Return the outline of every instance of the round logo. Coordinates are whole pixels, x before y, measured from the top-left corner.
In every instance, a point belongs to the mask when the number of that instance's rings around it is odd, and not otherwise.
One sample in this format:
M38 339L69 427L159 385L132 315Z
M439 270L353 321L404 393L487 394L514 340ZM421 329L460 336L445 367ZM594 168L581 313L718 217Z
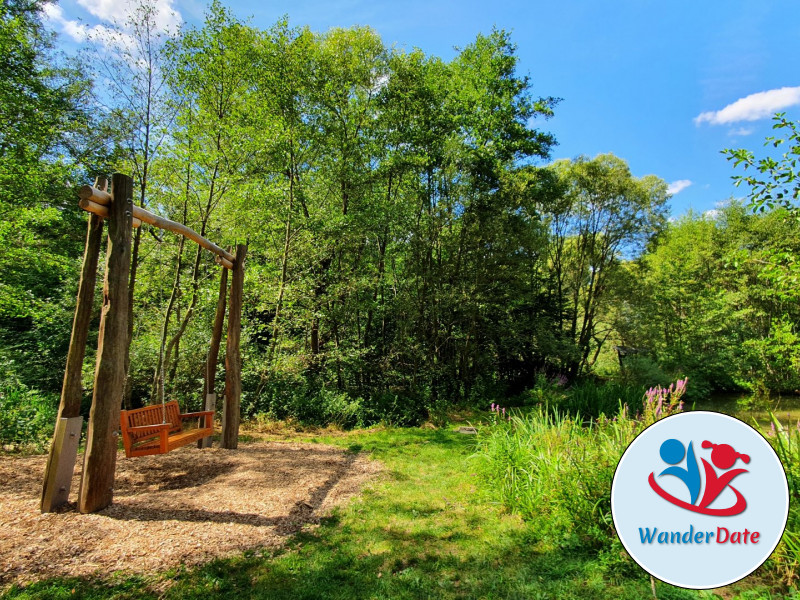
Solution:
M725 586L747 576L766 560L780 541L788 518L789 496L785 473L778 457L764 437L748 425L732 417L715 412L693 411L671 416L657 422L638 435L625 451L616 469L611 492L612 517L621 542L632 558L647 572L666 583L690 589L707 589Z

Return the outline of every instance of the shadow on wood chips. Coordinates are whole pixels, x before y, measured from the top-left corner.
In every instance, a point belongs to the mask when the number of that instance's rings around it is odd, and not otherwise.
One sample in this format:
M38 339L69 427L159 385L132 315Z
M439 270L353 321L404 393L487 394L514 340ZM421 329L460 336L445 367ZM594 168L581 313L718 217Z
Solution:
M126 459L122 452L118 457L114 505L98 513L82 516L71 503L58 513L40 514L38 505L46 456L2 457L0 467L0 587L58 576L81 576L118 571L139 574L161 571L183 564L196 564L250 549L278 546L304 525L317 523L320 515L353 496L380 468L379 463L334 447L313 444L260 442L240 446L239 450L182 448L165 455ZM70 498L77 497L82 456L78 457Z

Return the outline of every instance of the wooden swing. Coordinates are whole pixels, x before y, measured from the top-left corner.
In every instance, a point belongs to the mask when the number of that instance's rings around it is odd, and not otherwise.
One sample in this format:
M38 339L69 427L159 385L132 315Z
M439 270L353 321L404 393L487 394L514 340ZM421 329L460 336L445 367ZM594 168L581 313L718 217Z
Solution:
M223 406L221 448L237 448L240 417L241 373L240 335L244 269L247 245L238 244L234 255L209 241L185 225L161 217L133 204L133 180L128 176L115 173L111 192L106 191L106 180L81 188L79 206L90 214L76 308L55 431L45 471L40 507L42 512L51 512L68 501L81 431L82 369L91 317L98 264L105 222L108 228L105 276L92 400L77 509L82 513L96 512L112 504L119 434L128 457L165 453L195 441L204 447L210 445L215 405L214 382L224 318L228 270L232 273L225 359L225 398ZM126 362L130 341L128 337L129 305L129 275L131 259L131 230L145 223L181 235L213 253L222 269L220 293L206 368L205 411L181 414L177 402L172 401L140 409L121 411L120 403L124 393ZM183 423L198 419L199 427L183 430Z
M179 413L178 401L169 401L160 406L156 405L148 406L143 408L121 411L121 432L125 453L128 458L148 455L163 454L180 447L213 435L213 410L189 413ZM195 419L200 421L200 427L183 430L183 422Z

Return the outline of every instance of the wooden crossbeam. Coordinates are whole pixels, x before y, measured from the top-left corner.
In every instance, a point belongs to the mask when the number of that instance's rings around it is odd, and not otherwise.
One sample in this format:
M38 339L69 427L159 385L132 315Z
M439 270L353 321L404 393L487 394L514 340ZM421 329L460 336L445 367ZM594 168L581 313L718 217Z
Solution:
M108 218L109 214L109 210L108 206L95 203L94 201L83 198L79 202L79 207L86 211L97 215L103 218ZM132 226L135 228L141 227L142 223L141 219L134 217L132 219Z
M134 205L133 209L134 227L138 227L142 222L182 235L215 254L217 263L229 269L233 269L235 257L231 254L188 227L184 225L156 215L145 209ZM79 193L80 199L79 206L83 209L103 217L108 217L108 207L111 202L111 194L88 185L80 188Z

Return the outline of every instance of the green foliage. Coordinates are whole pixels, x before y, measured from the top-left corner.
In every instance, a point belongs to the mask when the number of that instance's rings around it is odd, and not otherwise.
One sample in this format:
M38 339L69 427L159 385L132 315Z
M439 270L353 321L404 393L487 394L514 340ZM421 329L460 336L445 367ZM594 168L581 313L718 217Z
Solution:
M613 322L625 346L638 349L641 353L623 358L623 371L640 368L635 357L648 361L668 376L688 376L692 379L694 399L703 390L761 389L769 391L794 390L797 386L797 331L800 321L795 295L793 262L786 258L800 250L800 226L780 212L757 215L748 214L740 204L733 202L721 208L715 219L692 214L672 223L630 270L638 282L616 306Z
M650 386L655 385L667 385L670 381L671 377L663 370L655 360L645 355L638 354L634 354L623 359L620 369L620 377L622 381L632 385Z
M614 416L622 405L634 406L638 404L644 392L643 386L614 382L604 382L600 383L590 380L586 380L572 386L567 392L562 400L555 405L556 409L570 415L585 419L597 419L601 415Z
M510 420L498 419L494 425L479 429L478 452L484 475L501 502L532 523L538 539L546 540L552 547L585 545L591 547L602 547L611 538L610 505L604 506L602 500L608 493L616 464L626 444L626 439L619 440L621 447L604 435L607 431L585 430L580 418L552 415L540 407L525 416L511 416ZM618 428L613 430L617 435L630 431Z
M139 187L138 202L226 246L248 241L243 328L243 407L247 416L263 413L317 424L328 420L344 426L381 422L416 424L430 418L438 422L450 406L517 396L535 387L537 375L614 376L613 342L638 350L623 360L621 380L646 387L690 374L694 389L794 389L797 385L798 228L774 214L755 218L732 206L716 221L692 217L666 227L666 183L654 176L634 177L625 161L610 154L539 166L556 140L540 126L554 112L558 99L534 96L531 78L519 73L515 45L505 30L480 35L449 59L389 47L367 26L316 33L282 19L266 30L257 29L213 1L202 23L166 37L155 26L152 1L142 0L129 27L138 44L127 48L113 32L96 70L112 81L107 99L75 68L53 56L51 36L41 25L38 2L13 2L2 7L2 45L9 77L0 86L0 166L0 312L0 365L29 386L56 393L68 342L84 227L70 184L115 167L132 172ZM208 254L177 238L144 227L136 232L134 319L127 403L157 401L162 393L193 409L201 405L206 353L216 299L218 269ZM566 395L564 409L591 417L612 410L625 390L588 386ZM94 114L102 114L103 145L88 134ZM97 111L97 97L113 104L111 111ZM18 193L22 184L41 195Z
M268 415L281 420L294 419L304 424L319 425L331 424L343 428L351 428L360 424L364 417L364 412L361 399L351 399L347 394L327 389L316 391L311 390L301 384L301 387L293 389L290 393L276 394L276 388L271 386L269 391L273 396L263 404Z
M778 455L786 473L790 496L790 506L789 515L784 534L777 549L776 567L788 585L795 584L800 576L800 509L797 504L800 499L800 421L796 426L791 423L783 424L774 414L770 413L772 425L768 438Z
M42 452L49 443L52 435L57 412L58 397L30 389L22 384L7 382L0 383L0 446L6 449Z
M773 128L784 136L768 136L763 146L770 146L775 149L786 149L779 157L764 157L757 160L753 152L745 149L727 149L723 151L729 161L733 161L735 167L742 167L745 171L751 168L760 174L744 175L737 175L733 177L736 186L747 183L751 189L749 194L751 210L762 212L780 207L785 208L797 216L800 208L795 204L800 197L800 173L797 166L797 160L800 155L800 123L786 119L785 113L777 113L773 118Z
M242 402L242 413L246 418L264 415L276 420L293 420L306 425L334 425L341 428L348 429L359 426L370 426L381 423L390 426L415 426L423 422L436 409L423 401L410 402L408 398L402 398L392 394L375 395L366 400L329 388L320 389L301 378L273 379L262 387L258 395L244 395Z
M599 381L592 379L580 380L569 386L565 377L550 379L543 374L537 377L535 386L526 391L519 399L523 405L544 407L558 414L571 416L586 420L594 420L602 415L611 416L616 415L622 405L636 406L639 402L646 388L642 385L628 382L612 381Z
M70 330L69 306L75 295L75 284L85 227L80 217L71 183L80 172L75 163L90 156L88 83L81 71L54 52L52 36L41 23L42 1L13 0L0 5L0 179L0 293L0 364L14 364L14 376L28 385L55 392L61 381L59 374Z
M621 566L608 554L615 551L612 542L615 536L611 517L610 492L614 472L622 454L638 433L655 421L682 410L681 398L685 390L685 380L666 388L649 389L641 404L617 405L619 412L612 420L603 415L586 427L583 417L549 411L541 406L526 414L509 414L495 406L490 425L479 427L476 457L480 464L484 478L503 504L530 522L538 539L552 547L590 547L606 553L606 559L616 570Z
M624 282L623 259L636 254L662 229L666 220L666 182L654 176L633 177L626 162L610 154L590 159L582 157L574 161L560 160L551 166L563 191L553 205L543 209L550 223L549 263L554 281L553 297L562 314L558 327L574 345L575 351L561 364L561 370L573 378L586 373L594 364L611 330L607 325L607 315L614 303L616 292Z

